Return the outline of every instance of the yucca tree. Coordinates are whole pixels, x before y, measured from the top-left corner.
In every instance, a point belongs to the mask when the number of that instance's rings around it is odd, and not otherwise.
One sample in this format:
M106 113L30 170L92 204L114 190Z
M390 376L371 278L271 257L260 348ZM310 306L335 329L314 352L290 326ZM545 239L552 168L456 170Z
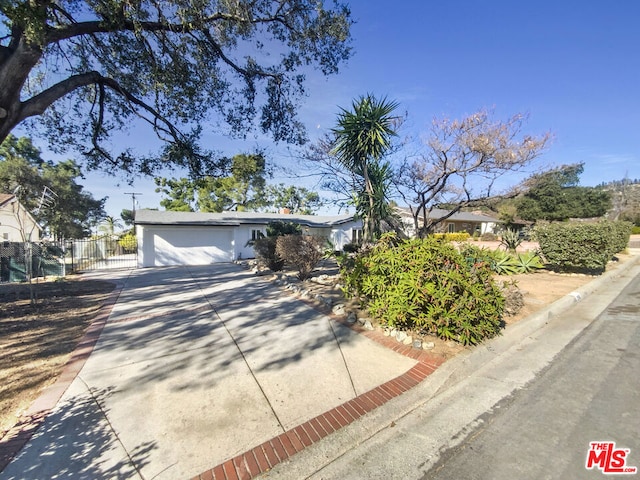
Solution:
M370 162L367 168L373 195L369 195L367 191L363 190L355 194L354 201L358 214L371 220L368 229L371 235L368 239L377 238L383 233L382 220L391 221L395 214L389 203L388 194L393 173L388 162Z
M379 163L391 145L391 138L397 134L393 128L396 118L392 115L398 104L383 97L382 99L377 99L370 93L353 101L352 110L342 109L338 116L337 127L331 130L335 136L335 143L332 152L347 170L362 178L363 187L361 192L354 192L356 197L362 199L357 205L359 212L363 218L364 229L363 234L366 240L372 241L380 222L380 212L385 210L380 208L380 199L387 197L384 193L386 184L384 175L372 175L372 172L380 173L388 167Z

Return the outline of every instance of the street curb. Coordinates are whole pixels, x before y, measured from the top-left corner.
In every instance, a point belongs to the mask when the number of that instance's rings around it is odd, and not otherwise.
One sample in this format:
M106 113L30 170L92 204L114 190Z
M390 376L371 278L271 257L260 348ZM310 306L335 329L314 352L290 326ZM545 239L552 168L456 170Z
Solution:
M234 478L240 472L239 478L255 478L254 474L267 476L278 475L279 470L291 466L290 460L295 454L296 464L301 459L310 459L305 469L313 468L329 458L334 459L389 426L393 419L402 418L447 390L459 384L491 361L499 357L542 328L552 319L592 294L607 283L621 276L640 263L640 256L634 256L615 268L537 312L506 328L504 334L473 349L462 353L436 368L426 368L422 361L408 372L348 402L356 410L349 418L337 417L334 411L341 412L344 407L340 406L303 424L302 432L308 435L302 438L298 427L249 451L201 474L200 478L217 478L221 467L230 474L222 478ZM118 283L73 353L58 380L39 397L29 410L30 417L10 431L0 442L0 472L4 469L38 429L80 370L91 353L122 289L123 284ZM318 440L305 445L314 432L318 437L331 438L328 442ZM304 445L300 451L293 443L296 439ZM415 386L406 384L410 376L416 381ZM266 456L267 463L261 462L260 451ZM294 477L278 476L273 478L301 478L297 473ZM429 382L423 381L428 376Z
M546 307L507 327L502 335L494 338L482 344L470 351L463 352L444 364L438 370L452 368L451 373L438 392L450 387L472 374L477 369L472 365L483 364L497 357L529 337L549 323L552 319L556 317L594 293L604 285L621 276L640 262L640 254L621 264L615 269L605 273L574 291L567 294Z
M295 458L280 464L275 468L258 476L263 479L270 478L285 480L310 477L363 443L388 429L418 409L434 402L438 403L450 392L462 386L464 382L492 362L506 355L548 324L551 320L592 294L607 283L621 276L640 263L640 256L635 256L613 270L593 280L579 289L563 297L547 307L506 328L503 335L490 340L470 351L466 351L445 362L423 381L410 390L363 416L334 434L329 441L319 442L298 453Z

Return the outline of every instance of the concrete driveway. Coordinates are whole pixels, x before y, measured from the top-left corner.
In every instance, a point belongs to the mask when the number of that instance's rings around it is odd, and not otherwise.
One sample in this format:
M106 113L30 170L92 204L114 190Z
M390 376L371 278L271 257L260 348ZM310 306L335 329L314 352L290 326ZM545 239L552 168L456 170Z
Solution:
M355 332L236 265L220 264L203 267L183 267L99 273L100 278L119 278L125 284L91 355L39 430L0 475L1 479L118 478L163 479L192 478L223 464L253 448L279 436L286 440L282 435L318 417L415 368L417 361L399 354ZM250 457L260 463L259 453L270 454L264 447ZM254 467L245 462L235 473Z

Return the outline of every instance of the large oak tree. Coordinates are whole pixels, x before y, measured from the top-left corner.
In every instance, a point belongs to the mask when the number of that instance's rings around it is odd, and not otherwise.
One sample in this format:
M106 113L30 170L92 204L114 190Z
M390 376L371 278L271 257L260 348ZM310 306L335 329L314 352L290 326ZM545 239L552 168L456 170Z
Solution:
M346 6L336 3L329 9L320 0L24 0L0 1L0 143L19 125L35 120L38 127L43 127L52 147L75 148L81 152L90 168L150 173L165 165L186 166L196 173L212 167L209 155L198 146L196 140L204 125L215 125L215 132L241 136L254 129L270 134L277 141L302 143L305 131L296 117L297 106L304 93L304 73L309 68L319 69L325 75L336 73L338 66L350 56L350 12ZM134 119L141 119L166 143L161 152L142 158L131 148L115 150L108 140L113 130L128 129Z

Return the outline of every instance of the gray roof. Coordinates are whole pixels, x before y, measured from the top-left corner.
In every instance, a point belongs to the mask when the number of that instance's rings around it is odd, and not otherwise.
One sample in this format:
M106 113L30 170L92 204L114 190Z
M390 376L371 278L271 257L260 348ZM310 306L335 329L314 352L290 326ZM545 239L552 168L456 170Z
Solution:
M287 222L293 222L313 228L329 227L346 223L353 220L353 215L345 215L323 216L266 213L254 212L232 212L214 213L192 212L162 211L144 209L135 211L135 224L146 225L219 225L238 226L242 224L261 224L265 225L270 222L279 220Z
M499 222L501 221L488 215L478 213L464 212L460 211L453 214L448 220L473 223L490 222ZM444 217L449 214L449 210L433 208L428 214L428 218L432 219L436 219ZM406 207L398 207L397 209L402 215L411 216L410 208Z

